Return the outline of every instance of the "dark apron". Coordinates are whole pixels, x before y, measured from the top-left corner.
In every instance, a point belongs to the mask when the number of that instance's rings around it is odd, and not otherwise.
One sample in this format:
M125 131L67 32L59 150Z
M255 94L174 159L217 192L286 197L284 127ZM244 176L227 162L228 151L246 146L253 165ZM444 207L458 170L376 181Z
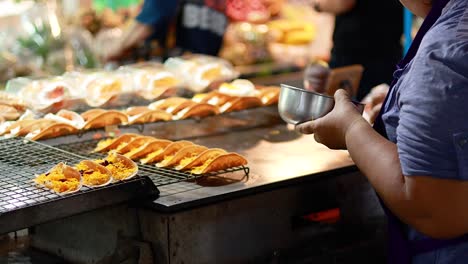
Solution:
M428 238L416 241L409 241L407 235L408 227L389 210L381 200L380 201L382 206L387 216L388 224L388 262L392 264L411 264L413 257L423 253L429 252L449 246L468 241L468 235L462 236L454 239L444 240L440 240ZM407 54L397 66L392 84L390 90L395 85L407 65L415 56L422 40L424 36L437 20L440 16L443 9L450 0L435 0L432 8L417 34ZM383 136L387 138L385 129L382 118L382 110L374 124L374 129ZM388 95L383 104L384 108L388 99Z

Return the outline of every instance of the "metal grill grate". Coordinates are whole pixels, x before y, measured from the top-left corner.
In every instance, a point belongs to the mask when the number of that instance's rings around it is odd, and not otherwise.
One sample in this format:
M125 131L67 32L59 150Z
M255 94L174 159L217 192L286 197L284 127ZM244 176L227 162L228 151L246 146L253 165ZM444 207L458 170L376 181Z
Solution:
M61 199L67 197L59 195L44 187L37 186L33 181L34 175L42 173L46 171L60 162L65 162L68 164L75 164L84 158L79 156L35 142L28 141L20 139L8 139L4 140L0 140L0 213L53 200ZM98 190L84 187L77 194Z
M136 177L129 180L98 188L90 188L84 187L77 193L66 195L59 195L44 187L37 186L33 181L34 176L48 170L60 162L65 162L69 164L75 164L84 158L47 145L18 138L0 139L0 233L12 231L47 221L97 208L138 198L153 197L157 196L159 192L149 179L142 177ZM109 197L104 200L101 196Z
M202 175L196 175L186 172L178 171L173 169L167 168L159 168L153 165L147 165L139 164L139 176L146 176L150 178L156 186L160 186L179 182L193 179L204 176L213 176L243 170L248 176L249 172L249 167L241 167L231 168L227 170L210 173ZM88 140L88 141L59 145L55 146L65 151L77 154L91 158L101 158L105 156L105 154L99 153L92 153L92 151L96 146L99 140Z

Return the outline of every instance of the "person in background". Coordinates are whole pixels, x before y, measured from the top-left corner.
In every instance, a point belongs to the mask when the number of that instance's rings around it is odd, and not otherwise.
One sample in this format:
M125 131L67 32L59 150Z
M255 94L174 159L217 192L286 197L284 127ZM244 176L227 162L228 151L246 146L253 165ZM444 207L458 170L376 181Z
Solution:
M164 45L171 25L175 20L176 26L176 47L182 51L212 55L216 55L221 46L225 29L228 23L228 19L224 13L225 5L225 0L173 0L169 1L159 0L145 0L142 7L141 11L134 22L124 31L121 39L117 42L109 45L102 55L103 60L106 61L117 59L126 51L134 47L149 38L157 39L160 44Z
M330 13L335 15L335 28L333 34L333 45L329 67L333 68L356 64L361 64L365 68L356 98L358 100L362 100L371 88L382 83L390 84L395 66L402 57L402 50L401 39L403 31L403 9L399 1L391 0L312 0L313 6L316 11ZM305 80L317 78L306 71L305 76ZM306 86L307 90L314 88Z
M467 120L468 106L468 0L400 0L404 5L416 15L425 19L408 53L398 66L393 83L382 106L382 111L372 127L366 122L352 102L346 91L341 89L335 93L335 105L332 111L322 118L298 125L296 129L305 134L314 134L316 141L334 149L347 149L353 160L378 193L388 218L389 256L391 263L438 264L457 264L468 263L468 124ZM375 9L378 14L386 13L386 9Z
M370 124L374 124L375 121L382 108L383 102L389 90L389 85L388 85L384 83L377 86L371 89L371 90L361 102L366 105L365 106L364 111L364 116L366 119Z
M319 60L312 63L306 68L305 73L304 84L305 89L313 91L320 93L326 93L325 89L330 72L330 68L329 68L327 63ZM384 100L387 94L389 89L389 84L383 83L372 88L370 91L361 101L365 105L364 112L364 117L369 123L373 124L376 118L380 111Z

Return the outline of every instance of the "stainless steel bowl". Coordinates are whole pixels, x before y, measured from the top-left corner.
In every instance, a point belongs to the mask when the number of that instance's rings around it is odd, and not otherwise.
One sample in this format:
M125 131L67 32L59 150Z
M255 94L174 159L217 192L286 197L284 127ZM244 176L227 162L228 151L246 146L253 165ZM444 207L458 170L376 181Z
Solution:
M296 125L300 123L317 119L324 116L332 110L334 105L334 98L330 96L310 91L287 85L281 84L278 106L279 113L281 117L285 122ZM363 104L353 101L353 102L358 108L361 114L364 108Z

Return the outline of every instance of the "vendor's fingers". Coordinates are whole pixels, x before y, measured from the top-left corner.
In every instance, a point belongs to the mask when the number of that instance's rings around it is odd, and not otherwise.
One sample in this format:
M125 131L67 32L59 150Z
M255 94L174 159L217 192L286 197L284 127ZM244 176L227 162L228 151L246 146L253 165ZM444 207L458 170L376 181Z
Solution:
M339 89L335 92L334 97L335 101L338 102L349 102L351 100L350 97L349 92L344 89Z
M303 134L313 134L315 130L316 122L318 121L311 121L307 122L296 125L295 130Z
M375 93L371 98L371 103L372 105L376 105L382 103L384 100L387 94L386 92L378 92L380 93Z
M325 82L321 80L304 80L304 88L309 91L315 91L313 92L323 93L325 89Z
M308 80L304 80L303 83L305 90L307 90L312 91L313 89L312 83Z
M370 93L372 94L373 93L387 93L389 89L389 85L385 83L378 85L372 88Z
M320 138L319 134L314 134L314 138L317 143L321 143L322 144L323 143Z
M308 66L304 72L304 83L306 87L307 90L312 90L318 92L323 92L325 84L329 74L330 70L329 68L323 65L319 64L316 64Z
M376 105L384 101L385 98L388 93L389 89L389 86L386 84L381 84L379 85L374 87L371 91L366 97L363 101L365 101L366 104L370 104L372 106Z
M328 67L318 64L313 64L315 65L310 65L305 69L304 74L304 79L311 79L318 78L320 79L327 78L330 72L330 70Z
M371 124L375 122L375 120L380 112L382 107L382 103L381 103L379 104L378 104L372 108L369 114L369 120Z

